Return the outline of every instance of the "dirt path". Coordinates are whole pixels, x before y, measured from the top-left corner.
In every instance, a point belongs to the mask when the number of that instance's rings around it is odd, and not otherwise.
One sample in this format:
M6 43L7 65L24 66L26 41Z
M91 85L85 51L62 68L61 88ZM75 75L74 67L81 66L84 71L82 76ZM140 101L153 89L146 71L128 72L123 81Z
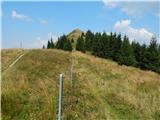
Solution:
M71 88L73 86L74 72L75 72L74 69L75 58L74 54L75 52L75 48L74 48L71 53L71 62L70 75L70 82Z
M26 53L24 53L21 55L14 61L9 65L9 68L13 66L15 64L16 64L17 61L21 59L24 55Z
M16 64L26 53L26 52L22 54L17 58L16 57L16 61L15 59L3 73L2 71L2 75L4 75L8 70L10 68Z

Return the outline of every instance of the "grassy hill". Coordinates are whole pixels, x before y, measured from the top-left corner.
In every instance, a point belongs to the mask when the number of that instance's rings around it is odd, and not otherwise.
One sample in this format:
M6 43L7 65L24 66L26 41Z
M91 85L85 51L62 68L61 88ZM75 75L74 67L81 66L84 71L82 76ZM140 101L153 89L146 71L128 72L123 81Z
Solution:
M79 29L76 29L74 30L67 35L68 39L72 40L73 38L74 41L78 39L78 37L80 37L82 35L83 31Z
M24 52L22 49L3 49L1 53L2 53L2 60L0 61L2 61L1 65L2 63L2 69L1 67L2 71L2 72L7 69L12 62L13 61L21 54Z
M152 72L147 71L143 71L139 69L131 67L120 66L116 63L109 60L97 58L92 56L83 54L78 52L75 53L76 63L75 68L78 81L82 86L81 93L85 98L82 100L87 107L88 111L87 119L110 119L122 120L149 119L160 119L160 93L159 95L160 87L160 75ZM83 113L87 113L86 111Z
M74 30L67 35L67 37L70 41L71 39L72 45L72 47L75 48L76 46L77 39L82 35L83 31L77 28L77 29ZM85 33L84 32L84 34L85 34ZM73 41L72 42L72 40L73 40Z
M10 68L4 76L2 76L2 99L1 97L2 103L2 119L11 120L9 119L19 120L26 119L24 120L32 119L36 119L40 120L56 118L57 116L58 90L58 76L61 72L65 74L65 79L67 83L68 76L68 72L70 65L70 55L69 53L55 50L31 50L25 54L14 66L15 67ZM4 60L8 57L2 55L3 60ZM2 52L3 54L3 49Z
M57 119L59 83L58 77L60 73L64 73L65 76L63 90L63 119L66 120L103 120L134 120L151 119L156 120L160 119L160 75L156 73L148 71L143 71L137 68L132 67L120 66L116 63L112 61L99 58L78 52L71 53L58 50L28 50L24 56L12 67L7 70L6 74L2 78L2 93L1 97L2 105L2 120L20 120L24 119L26 120L31 119L42 120ZM6 54L4 50L2 50L2 68L9 66L3 62L11 56L11 54ZM70 75L71 59L74 59L73 78L73 86L71 87ZM14 53L18 53L18 50L10 50ZM19 54L15 54L12 56L16 56Z

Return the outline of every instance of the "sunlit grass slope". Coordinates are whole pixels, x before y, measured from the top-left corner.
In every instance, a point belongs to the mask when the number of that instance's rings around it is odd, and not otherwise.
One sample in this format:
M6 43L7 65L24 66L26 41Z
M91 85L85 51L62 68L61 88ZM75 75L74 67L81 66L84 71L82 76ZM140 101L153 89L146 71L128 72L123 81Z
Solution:
M1 61L1 66L2 64L1 68L2 72L7 69L12 62L20 55L24 52L23 49L5 49L1 50L1 56L2 54Z
M75 69L76 78L75 80L75 84L79 90L77 91L79 95L76 94L78 102L76 105L80 107L77 110L79 113L80 118L84 119L93 120L93 119L100 120L104 119L115 120L137 120L135 119L144 120L156 120L160 119L160 75L153 72L148 71L143 71L139 69L131 67L120 66L116 63L109 60L97 58L89 55L83 54L79 52L75 52L74 57L76 58Z
M69 72L70 64L70 56L68 52L59 51L55 50L31 50L23 56L12 68L11 67L3 77L2 75L2 93L1 97L2 103L2 119L5 120L32 120L30 119L43 120L56 119L57 115L58 99L58 86L59 82L58 78L60 73L64 73L65 75L65 80L67 81ZM4 57L3 54L2 57Z
M14 66L10 68L4 76L2 76L2 120L29 120L33 119L38 120L53 120L57 119L58 102L59 82L58 78L60 73L64 73L65 77L64 79L63 92L63 119L66 120L132 120L140 119L139 120L160 120L160 75L153 72L147 71L143 71L137 68L132 67L120 66L116 63L112 61L95 57L78 52L71 53L58 50L29 50ZM71 88L70 74L71 62L71 58L75 59L74 60L73 75L73 83ZM7 57L2 54L3 59Z

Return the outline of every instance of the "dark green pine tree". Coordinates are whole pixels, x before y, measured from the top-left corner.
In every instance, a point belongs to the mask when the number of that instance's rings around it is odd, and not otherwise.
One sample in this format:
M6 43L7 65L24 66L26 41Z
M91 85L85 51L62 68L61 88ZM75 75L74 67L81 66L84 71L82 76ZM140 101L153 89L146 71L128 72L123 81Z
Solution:
M140 54L139 58L137 60L138 62L138 67L140 67L140 68L145 70L148 69L149 69L149 62L148 58L149 52L147 47L144 43L140 48L139 54ZM135 56L136 56L136 55L135 54ZM138 55L137 56L138 58ZM138 60L139 59L139 62Z
M121 34L118 34L118 36L115 34L114 33L113 39L114 39L112 53L113 53L112 57L113 55L113 60L115 61L119 61L119 60L121 56L121 49L122 45Z
M111 31L109 38L109 43L108 54L108 58L113 59L114 54L114 50L113 46L115 41L115 36L117 35L113 35L113 33Z
M56 46L57 49L63 49L64 47L64 45L67 40L67 39L66 35L64 35L59 38L58 39Z
M61 40L59 36L56 44L55 43L55 48L60 49L61 48L60 44L61 46Z
M108 40L108 36L107 35L104 31L99 40L100 44L99 42L101 53L100 51L100 56L104 58L107 58L108 51L109 45Z
M100 37L101 37L100 33L97 32L94 36L92 48L92 52L91 53L96 56L99 56L100 58L100 47L101 49L100 42Z
M72 51L72 45L70 41L71 40L68 40L66 35L64 35L59 38L58 39L57 43L55 47L58 49L60 49L68 51Z
M141 60L144 56L143 52L145 51L141 51L146 49L142 49L141 45L137 42L135 41L133 41L131 45L133 50L134 54L137 64L137 65L135 66L140 67L140 64Z
M47 44L47 49L50 49L51 45L49 40Z
M92 49L93 42L94 36L94 34L89 30L88 30L85 35L85 45L86 51L91 51Z
M70 51L72 51L72 45L70 41L71 40L66 40L63 47L63 50Z
M55 47L53 41L51 37L50 48L54 49L53 48Z
M80 51L84 53L85 53L85 45L83 36L80 36L77 40L76 46L76 50Z
M134 66L136 65L136 62L134 54L131 46L129 42L129 40L127 36L124 36L123 43L122 41L121 54L119 64L124 64L128 66L131 66L129 65Z
M45 49L45 45L44 44L42 48Z
M81 35L84 39L85 35L84 32L83 31Z
M102 47L103 45L103 51L102 49L103 53L102 57L105 58L109 58L109 36L104 32L101 37Z
M156 37L153 37L151 40L148 50L149 54L148 53L148 58L149 66L148 67L152 70L160 73L160 54L158 49L158 45L157 42Z
M94 35L96 36L95 39L97 39L97 45L95 42L94 45L95 46L97 47L95 48L97 52L96 55L99 57L105 57L104 48L105 50L105 42L103 38L102 40L102 36L101 33L96 34L98 35Z

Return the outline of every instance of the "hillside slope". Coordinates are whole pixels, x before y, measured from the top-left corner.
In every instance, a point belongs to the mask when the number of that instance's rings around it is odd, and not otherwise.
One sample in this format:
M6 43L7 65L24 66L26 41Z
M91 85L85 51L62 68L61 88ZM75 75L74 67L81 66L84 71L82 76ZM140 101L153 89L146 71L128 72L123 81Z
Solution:
M67 35L68 39L72 40L73 38L74 41L78 39L78 37L80 37L82 35L83 31L79 29L76 29L74 30Z
M3 49L1 53L2 53L2 57L1 61L2 63L1 62L2 65L2 69L1 67L2 71L2 72L8 68L8 67L11 63L13 61L20 55L24 52L23 49Z
M31 50L23 56L14 66L10 68L4 76L2 76L2 93L1 97L2 105L2 119L7 120L19 120L26 119L24 120L32 119L41 120L56 119L57 115L58 93L58 85L59 81L58 78L60 73L64 73L65 75L66 83L68 78L68 73L70 65L70 54L66 52L55 50ZM7 56L1 56L4 60ZM63 84L66 86L68 85Z
M131 67L121 66L114 62L78 52L71 53L58 50L31 50L15 64L14 67L10 68L4 76L2 76L2 119L6 120L11 119L15 120L20 119L35 119L42 120L55 119L57 118L58 102L58 90L59 84L58 77L61 72L65 74L64 84L63 89L63 119L73 120L77 119L82 120L119 120L123 119L127 120L144 119L160 119L160 93L160 75L153 72L147 71L143 71L139 69ZM71 63L71 59L75 60L74 61L73 74L73 84L71 88L70 73ZM6 56L1 55L4 60Z
M92 119L97 119L97 120L101 119L107 120L105 119L114 120L124 120L149 119L153 119L157 120L160 119L160 93L159 95L160 89L160 75L153 72L147 71L143 71L137 68L121 66L114 62L109 60L99 58L89 55L83 54L79 52L75 52L74 55L76 60L75 63L75 71L76 77L75 84L77 81L79 85L81 85L80 93L79 98L83 97L79 104L82 104L84 108L79 108L82 114L87 116L83 118Z

